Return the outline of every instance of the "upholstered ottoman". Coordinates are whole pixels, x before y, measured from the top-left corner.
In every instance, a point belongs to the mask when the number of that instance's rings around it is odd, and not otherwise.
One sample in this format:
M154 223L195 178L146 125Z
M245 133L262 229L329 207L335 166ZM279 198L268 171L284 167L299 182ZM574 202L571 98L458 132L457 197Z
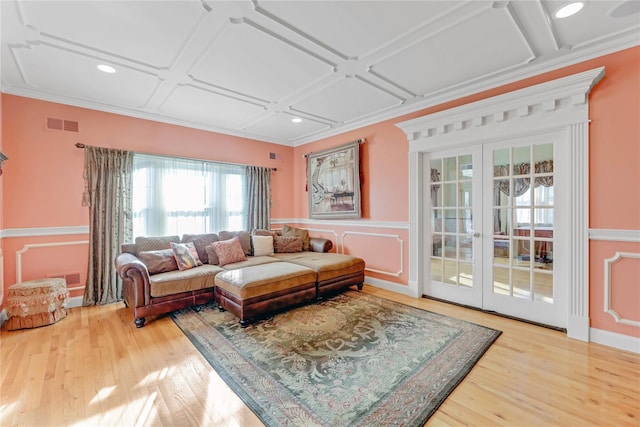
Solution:
M52 324L66 317L66 306L69 293L64 279L56 278L40 279L15 284L9 288L7 298L7 329L12 330L27 328L33 328Z
M245 327L253 320L268 313L274 312L284 308L315 300L316 296L316 273L311 269L299 265L282 262L276 262L268 264L258 265L218 273L215 278L215 294L216 300L221 310L227 310L237 316L240 320L240 326Z
M333 253L299 252L301 253L283 253L275 254L274 257L286 262L304 266L315 271L317 275L317 296L320 300L326 295L341 291L353 285L357 286L358 290L362 289L364 281L364 277L365 263L363 259L348 255Z

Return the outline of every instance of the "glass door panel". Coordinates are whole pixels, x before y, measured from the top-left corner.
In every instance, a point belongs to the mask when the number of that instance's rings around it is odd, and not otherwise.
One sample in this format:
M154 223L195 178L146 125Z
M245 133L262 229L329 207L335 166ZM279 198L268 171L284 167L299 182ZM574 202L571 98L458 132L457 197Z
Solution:
M491 200L485 200L486 212L491 214L492 218L485 220L485 228L493 231L491 238L492 253L490 275L485 275L486 286L483 296L483 307L503 313L530 319L525 313L545 310L542 306L551 307L554 303L553 255L554 239L554 156L553 144L523 143L507 147L485 145L485 156L492 160L491 171L485 171L485 186L491 186Z
M480 148L476 148L470 153L457 153L450 155L446 153L432 154L429 162L430 172L424 175L429 177L429 183L425 188L430 188L429 209L431 216L431 235L428 239L429 273L425 276L431 279L426 286L427 295L480 307L482 290L480 279L476 280L474 270L481 267L477 262L481 255L481 248L474 244L474 230L480 230L481 203L476 207L475 202L482 199L477 193L481 187L482 174L476 174L473 170L481 168Z

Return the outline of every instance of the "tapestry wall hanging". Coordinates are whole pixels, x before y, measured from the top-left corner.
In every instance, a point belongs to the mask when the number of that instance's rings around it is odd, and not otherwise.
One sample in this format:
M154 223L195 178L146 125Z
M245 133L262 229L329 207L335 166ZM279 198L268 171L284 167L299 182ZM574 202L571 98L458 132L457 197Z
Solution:
M328 219L361 218L360 177L359 146L362 139L342 146L307 155L309 211L310 219Z

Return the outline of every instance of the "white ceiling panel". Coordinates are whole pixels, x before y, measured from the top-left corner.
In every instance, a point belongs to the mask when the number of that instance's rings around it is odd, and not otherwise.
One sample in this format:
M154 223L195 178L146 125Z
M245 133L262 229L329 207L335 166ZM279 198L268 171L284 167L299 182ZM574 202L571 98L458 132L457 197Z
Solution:
M86 100L108 105L121 105L129 107L143 107L153 94L160 82L157 76L131 68L120 67L120 72L113 76L105 74L97 69L95 58L73 52L46 44L38 44L27 47L17 47L12 49L13 56L15 57L25 84L33 90L38 90L51 94ZM82 78L72 78L77 74L81 74Z
M330 2L310 1L294 2L290 1L258 1L258 8L322 44L345 58L359 58L386 45L454 9L464 2L456 1L353 1Z
M582 44L597 41L604 34L613 34L630 30L640 25L640 17L638 13L640 9L640 1L634 0L624 2L598 1L592 1L580 14L560 20L553 21L561 46L566 47L571 47ZM550 13L553 14L558 7L558 2L546 2ZM582 25L582 19L587 19L598 24L591 26ZM601 19L604 15L608 19Z
M321 60L297 47L245 21L241 20L231 23L205 54L191 72L194 79L198 80L264 101L276 101L283 98L321 78L332 73L333 65Z
M640 0L589 0L577 15L561 20L552 15L557 6L570 0L497 1L493 0L145 0L83 0L65 1L1 0L0 5L0 87L2 92L187 126L293 146L300 145L607 54L640 45ZM114 74L101 74L95 67L104 62L117 68ZM292 127L289 115L300 114L304 121Z
M23 1L17 2L24 24L39 31L43 36L70 42L82 46L156 67L166 67L170 65L183 48L194 27L205 14L199 0L187 0L178 2L162 1Z
M352 121L368 114L373 114L402 104L402 99L380 90L359 78L351 77L346 77L316 92L292 105L292 110L301 112L341 123Z
M249 118L253 117L264 111L264 107L205 90L189 85L179 85L158 109L163 113L196 123L207 123L213 126L232 127L238 127Z
M297 116L285 113L272 114L265 118L245 128L245 129L253 134L260 135L275 135L280 139L284 141L292 141L302 135L311 135L329 129L331 125L317 121L305 118L300 123L293 123L291 120Z
M533 58L533 54L525 38L513 19L507 8L489 8L483 12L457 24L390 56L372 67L372 73L394 82L416 95L424 95L451 87L462 81L467 81L528 63Z

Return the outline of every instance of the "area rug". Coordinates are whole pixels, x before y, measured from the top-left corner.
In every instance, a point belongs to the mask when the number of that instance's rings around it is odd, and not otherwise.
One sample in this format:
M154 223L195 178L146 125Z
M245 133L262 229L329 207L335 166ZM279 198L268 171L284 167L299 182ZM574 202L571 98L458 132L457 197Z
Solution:
M355 291L348 291L324 301L290 310L242 329L234 315L219 311L213 304L194 307L174 312L171 317L224 380L267 426L422 426L468 373L502 332Z

